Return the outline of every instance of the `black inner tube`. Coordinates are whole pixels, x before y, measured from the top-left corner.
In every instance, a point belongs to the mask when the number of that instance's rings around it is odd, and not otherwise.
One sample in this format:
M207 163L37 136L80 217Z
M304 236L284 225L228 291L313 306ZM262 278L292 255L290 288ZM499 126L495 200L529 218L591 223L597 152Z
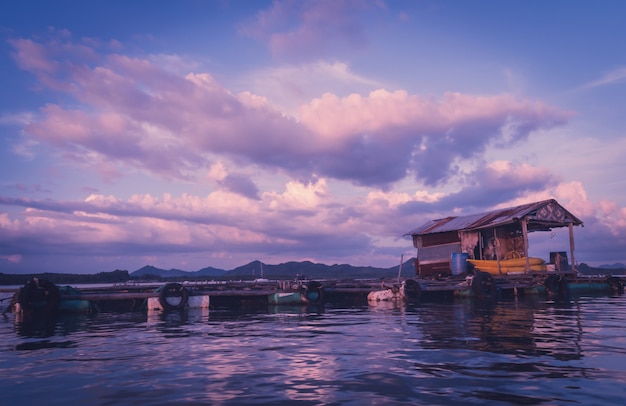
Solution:
M168 310L179 310L183 309L186 305L188 300L188 292L185 287L178 283L167 283L161 290L159 296L159 302L163 309ZM179 298L179 300L173 302L170 298Z
M607 279L607 281L611 287L615 292L619 294L623 294L624 292L624 282L621 278L615 277L612 276Z
M549 294L550 294L557 298L566 298L570 295L569 285L566 278L562 275L553 274L547 277L544 282L544 285Z
M491 298L495 296L497 292L497 288L492 276L489 273L480 271L474 270L474 276L472 280L472 289L475 296L482 299Z
M305 297L307 302L316 304L318 303L322 303L324 299L324 290L323 286L320 282L316 281L310 281L306 286L305 293Z
M23 310L28 311L34 311L46 313L52 313L57 311L60 300L60 292L57 286L48 280L34 278L29 281L20 289L17 300Z
M418 299L421 295L421 288L419 284L416 280L412 279L407 279L405 282L405 296L412 299Z

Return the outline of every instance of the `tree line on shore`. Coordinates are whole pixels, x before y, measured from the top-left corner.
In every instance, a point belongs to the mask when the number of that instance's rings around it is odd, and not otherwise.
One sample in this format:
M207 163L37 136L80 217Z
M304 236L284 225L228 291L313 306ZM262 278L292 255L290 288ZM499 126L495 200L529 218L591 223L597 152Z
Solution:
M34 278L44 279L56 284L85 284L108 283L121 283L126 282L131 279L127 270L116 270L109 272L102 272L94 274L75 274L53 273L25 274L8 274L0 273L0 285L23 285L28 281Z

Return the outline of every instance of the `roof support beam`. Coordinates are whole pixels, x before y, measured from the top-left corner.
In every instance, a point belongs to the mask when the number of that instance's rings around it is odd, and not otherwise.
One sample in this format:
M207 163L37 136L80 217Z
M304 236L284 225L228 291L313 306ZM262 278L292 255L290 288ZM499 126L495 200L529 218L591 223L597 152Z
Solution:
M526 216L524 216L521 220L522 231L523 237L523 245L524 255L526 259L526 272L530 271L529 253L528 246L529 245L528 238L528 220Z
M497 235L497 229L495 228L493 229L494 235L494 249L497 262L497 266L498 272L501 276L502 273L500 263L499 247L499 241Z
M571 267L572 272L576 272L575 266L574 247L575 249L574 241L573 224L571 221L569 224L569 231L570 247Z

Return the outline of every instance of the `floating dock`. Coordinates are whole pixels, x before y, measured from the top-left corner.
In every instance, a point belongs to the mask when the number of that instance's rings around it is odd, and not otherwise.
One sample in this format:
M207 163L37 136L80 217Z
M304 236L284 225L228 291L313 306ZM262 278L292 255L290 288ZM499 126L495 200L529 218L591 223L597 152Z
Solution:
M496 300L500 298L534 295L544 295L557 298L566 298L573 294L623 294L626 276L583 276L570 273L556 273L552 272L497 276L484 272L477 271L470 274L450 276L439 278L407 278L400 280L355 279L302 281L275 280L239 281L211 281L113 284L109 286L84 287L56 286L48 282L34 279L21 288L16 289L0 288L6 304L2 313L32 311L49 312L146 311L169 311L193 307L210 308L220 308L245 305L255 306L274 305L321 305L332 302L373 303L383 301L411 301L452 299L456 297L467 297L479 300Z

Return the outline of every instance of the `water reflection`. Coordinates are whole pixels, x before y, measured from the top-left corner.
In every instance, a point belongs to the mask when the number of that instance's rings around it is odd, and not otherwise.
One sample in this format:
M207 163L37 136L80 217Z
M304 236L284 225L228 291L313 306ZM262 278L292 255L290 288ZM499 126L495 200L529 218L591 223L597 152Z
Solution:
M197 309L152 313L102 313L92 316L64 316L55 320L52 328L38 321L11 320L0 324L3 341L0 354L0 404L19 404L18 390L63 394L63 401L81 404L251 404L288 404L295 401L307 404L442 404L487 403L514 404L617 403L626 393L626 346L622 314L626 306L623 296L558 302L530 298L489 303L466 300L405 304L391 303L312 306L285 306Z
M374 316L397 317L405 325L415 326L418 330L420 347L424 349L469 350L495 353L534 356L550 356L564 361L580 359L583 328L580 316L581 310L577 302L553 302L528 299L513 300L494 303L463 300L408 305L390 302L379 302L374 306L356 307ZM144 316L148 328L159 332L166 338L184 338L198 330L198 326L217 325L215 329L204 329L203 334L210 336L230 337L241 334L241 329L253 334L255 324L261 324L260 330L270 320L275 323L287 323L292 319L300 323L319 319L324 321L326 309L319 305L293 306L276 305L264 308L227 310L191 309L163 312L150 312ZM84 328L86 321L92 319L95 324L102 315L62 315L55 317L23 317L15 315L15 331L18 336L36 338L47 338L57 335L69 335ZM317 329L316 334L328 333L327 329ZM369 323L363 316L358 323ZM301 325L299 332L305 331L305 325ZM333 325L326 320L325 328ZM332 312L342 311L339 307Z
M15 331L19 336L45 338L54 336L57 322L57 317L52 315L34 314L15 314Z
M75 348L78 344L74 341L69 340L67 341L59 341L43 340L38 341L30 341L21 343L14 346L14 351L29 351L46 349L63 348Z
M324 304L308 304L304 305L268 305L268 314L291 315L295 315L297 316L311 314L319 314L324 313L325 309Z
M14 323L15 331L18 336L33 338L48 338L57 335L62 336L69 335L82 329L89 316L81 314L66 314L48 315L40 314L27 313L23 314L14 314Z
M427 349L467 349L486 352L532 356L549 355L562 360L577 359L581 357L580 344L582 328L578 310L573 303L552 303L538 300L509 301L494 303L477 302L468 300L451 303L429 304L416 310L419 315L418 328L423 332L423 341L419 344Z

